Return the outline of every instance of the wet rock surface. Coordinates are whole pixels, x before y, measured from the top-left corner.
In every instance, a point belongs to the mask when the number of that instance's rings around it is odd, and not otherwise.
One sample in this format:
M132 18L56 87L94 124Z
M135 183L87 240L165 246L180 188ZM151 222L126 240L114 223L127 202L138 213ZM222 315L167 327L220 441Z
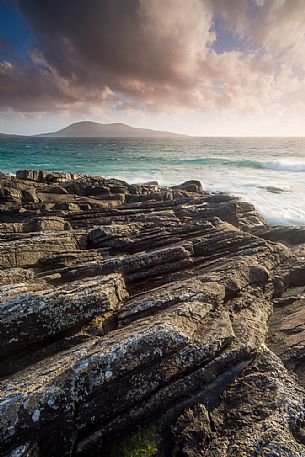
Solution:
M177 457L274 456L305 456L305 249L304 228L270 227L257 213L252 205L225 194L207 194L198 181L190 181L171 188L160 187L157 183L131 185L119 180L68 173L22 170L15 176L0 174L0 340L1 346L0 455L29 457L84 456L113 456L116 445L132 436L145 437L145 426L157 436L152 455Z

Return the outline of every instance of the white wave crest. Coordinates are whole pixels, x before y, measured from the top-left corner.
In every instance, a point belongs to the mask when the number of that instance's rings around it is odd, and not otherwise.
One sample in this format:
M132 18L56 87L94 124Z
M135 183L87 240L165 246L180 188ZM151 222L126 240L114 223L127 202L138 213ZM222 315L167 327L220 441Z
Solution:
M287 159L280 159L282 160L278 160L264 163L264 168L277 171L298 172L305 172L305 160L303 161L295 161Z

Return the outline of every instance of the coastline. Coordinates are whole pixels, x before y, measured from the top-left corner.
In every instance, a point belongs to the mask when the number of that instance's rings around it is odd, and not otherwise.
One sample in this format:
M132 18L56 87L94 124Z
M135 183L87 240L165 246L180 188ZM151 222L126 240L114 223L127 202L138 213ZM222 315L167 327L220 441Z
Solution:
M305 225L305 211L304 200L305 190L304 177L305 163L303 153L305 146L305 139L277 139L209 138L163 139L78 138L74 139L38 138L34 139L13 139L0 141L0 170L12 172L26 168L57 170L84 173L127 181L130 185L154 180L165 186L177 185L190 179L200 180L207 192L227 192L253 204L258 212L271 224L298 225ZM277 189L277 192L270 192L268 188Z
M1 299L0 342L2 350L0 411L2 419L0 431L0 454L41 457L113 455L140 430L142 438L131 442L138 446L148 439L156 455L173 456L195 450L205 456L220 457L226 448L250 456L259 446L265 452L276 447L278 454L305 455L300 439L304 425L305 380L304 376L305 328L299 325L304 319L305 267L305 227L270 226L252 205L228 194L214 194L206 192L199 181L193 180L171 187L162 187L153 183L139 185L96 176L23 169L14 176L0 174L0 293Z

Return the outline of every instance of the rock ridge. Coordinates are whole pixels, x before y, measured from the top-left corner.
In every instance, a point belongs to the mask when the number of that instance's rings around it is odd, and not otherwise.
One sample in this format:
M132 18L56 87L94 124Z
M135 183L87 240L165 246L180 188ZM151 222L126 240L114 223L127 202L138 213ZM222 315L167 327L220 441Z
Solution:
M137 431L153 430L154 442L152 456L166 457L293 456L305 457L305 375L305 240L303 227L272 227L257 213L252 205L227 194L212 194L205 192L200 182L192 180L173 187L161 187L155 182L138 185L115 179L71 173L36 170L19 170L14 177L0 172L0 388L0 455L8 457L54 457L121 456L119 446L132 438ZM132 455L145 455L139 442Z

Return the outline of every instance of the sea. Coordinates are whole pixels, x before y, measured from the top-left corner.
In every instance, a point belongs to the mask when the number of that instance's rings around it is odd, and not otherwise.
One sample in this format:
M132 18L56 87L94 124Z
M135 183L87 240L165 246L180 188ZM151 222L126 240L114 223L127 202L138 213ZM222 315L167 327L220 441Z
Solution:
M305 138L219 138L179 137L173 139L69 138L10 137L0 139L0 171L14 173L19 169L40 169L54 171L65 171L119 178L131 183L143 183L149 181L157 181L161 185L175 185L191 179L200 180L205 190L212 192L224 192L232 194L254 204L257 210L272 224L305 225Z

